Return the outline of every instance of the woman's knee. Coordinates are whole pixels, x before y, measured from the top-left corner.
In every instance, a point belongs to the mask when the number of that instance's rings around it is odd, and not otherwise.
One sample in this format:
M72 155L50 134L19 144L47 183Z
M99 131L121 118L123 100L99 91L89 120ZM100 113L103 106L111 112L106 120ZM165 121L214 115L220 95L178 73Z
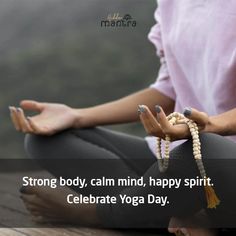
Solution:
M67 130L66 131L50 136L37 135L33 134L26 134L24 142L25 151L26 151L30 158L37 159L48 159L59 158L61 152L67 141L68 137L69 134L70 136L70 132L71 131Z
M205 158L210 159L214 158L215 159L219 159L223 158L222 153L226 154L225 153L225 150L227 150L227 158L231 158L231 156L235 156L236 148L236 147L235 143L228 139L222 136L216 134L210 133L201 133L200 135L201 151ZM189 140L180 145L173 149L172 154L173 157L177 158L181 158L185 157L188 158L193 155L193 150L192 139L189 139Z
M227 156L235 156L236 149L236 145L229 140L224 137L215 134L207 133L201 133L200 136L201 148L202 158L206 166L210 166L212 162L218 159L227 158L225 155L225 150L233 150L228 152ZM184 174L188 175L190 173L194 174L199 174L198 171L193 154L193 148L192 139L190 139L176 147L172 150L170 154L171 158L170 162L169 171L180 175Z
M211 133L202 133L200 136L201 145L201 149L202 153L206 159L233 159L235 158L236 148L235 142L232 141L227 138L220 135L215 134ZM227 153L226 151L227 149Z
M24 147L27 154L28 154L30 158L39 159L43 158L42 152L44 152L44 150L48 148L48 141L47 143L48 137L32 134L26 134L24 142Z

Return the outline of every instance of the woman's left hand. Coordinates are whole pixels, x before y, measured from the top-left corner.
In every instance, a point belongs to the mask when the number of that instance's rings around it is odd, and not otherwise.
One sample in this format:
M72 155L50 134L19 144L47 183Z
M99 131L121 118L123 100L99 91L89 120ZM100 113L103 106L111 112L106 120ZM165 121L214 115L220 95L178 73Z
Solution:
M154 116L147 106L143 105L140 105L138 110L141 121L147 133L147 134L158 137L164 139L167 134L170 137L171 141L189 138L190 137L190 133L189 129L186 124L181 124L171 125L168 120L166 115L162 108L160 106L156 106L156 119ZM207 131L207 128L209 124L209 117L205 112L201 112L193 108L185 108L184 112L182 113L186 116L185 117L190 119L196 122L200 131Z

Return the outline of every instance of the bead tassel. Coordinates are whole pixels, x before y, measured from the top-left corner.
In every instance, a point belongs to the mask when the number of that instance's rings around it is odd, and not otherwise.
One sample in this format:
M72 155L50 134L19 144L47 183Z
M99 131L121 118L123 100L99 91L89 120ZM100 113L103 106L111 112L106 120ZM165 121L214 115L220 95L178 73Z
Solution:
M205 191L208 207L209 208L216 208L216 206L220 204L220 201L217 196L214 190L211 186L205 186L204 189L205 187Z
M183 115L179 113L175 112L170 114L167 118L172 126L177 124L184 123L188 126L192 137L193 143L193 155L194 157L202 178L206 178L206 173L205 168L202 161L201 147L201 143L200 143L198 126L197 125L194 121L187 118ZM160 172L164 172L168 169L169 161L169 153L170 137L166 135L165 142L165 153L164 158L162 157L161 150L161 140L158 136L157 141L157 146L156 155L158 162ZM204 187L208 206L208 208L216 208L216 206L220 204L220 201L217 196L212 186L208 185Z

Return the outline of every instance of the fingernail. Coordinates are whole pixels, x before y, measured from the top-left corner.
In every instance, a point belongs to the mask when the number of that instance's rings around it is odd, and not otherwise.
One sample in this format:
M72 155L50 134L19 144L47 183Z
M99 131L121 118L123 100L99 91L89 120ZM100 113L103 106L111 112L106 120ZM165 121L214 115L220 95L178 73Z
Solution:
M18 190L22 193L26 193L26 188L27 187L23 186Z
M187 117L191 115L192 111L191 107L186 107L184 110L183 114L185 114L183 115Z
M20 108L16 108L17 112L20 112Z
M26 118L29 122L30 118L28 115Z
M146 110L144 106L140 105L138 107L138 112L139 114L147 112L146 111Z
M161 107L158 105L156 105L155 108L156 112L159 113L161 112Z

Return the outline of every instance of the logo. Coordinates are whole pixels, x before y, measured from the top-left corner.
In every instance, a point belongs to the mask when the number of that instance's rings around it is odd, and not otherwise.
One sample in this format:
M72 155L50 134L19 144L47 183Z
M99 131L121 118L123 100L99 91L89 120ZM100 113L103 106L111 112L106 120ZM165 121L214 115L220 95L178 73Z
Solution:
M122 17L119 13L115 13L113 14L108 14L107 19L101 21L101 27L110 27L114 28L115 27L119 28L124 27L128 28L129 27L136 27L137 23L136 20L134 20L130 14L126 14L123 16Z

